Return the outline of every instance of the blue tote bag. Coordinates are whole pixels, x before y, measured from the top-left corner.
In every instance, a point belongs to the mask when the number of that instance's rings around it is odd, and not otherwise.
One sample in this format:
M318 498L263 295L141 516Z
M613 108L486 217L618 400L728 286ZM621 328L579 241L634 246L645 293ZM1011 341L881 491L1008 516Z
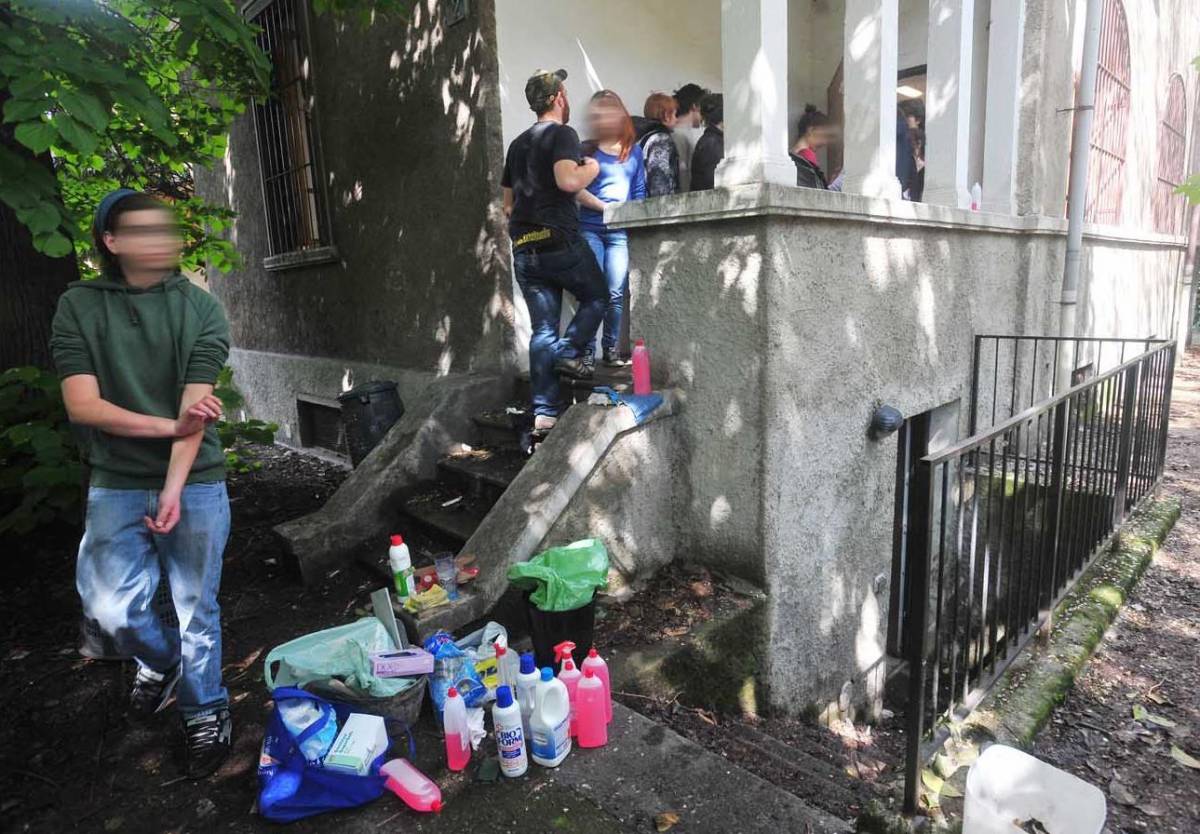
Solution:
M379 772L379 768L388 758L387 750L377 758L366 775L359 776L308 764L299 746L321 731L332 718L340 728L354 709L346 705L328 701L301 689L278 686L272 694L276 700L294 698L312 700L321 711L321 717L294 736L283 722L277 705L273 707L266 729L258 771L260 789L258 802L259 812L268 819L278 822L287 822L330 811L360 806L376 799L385 791L385 778Z

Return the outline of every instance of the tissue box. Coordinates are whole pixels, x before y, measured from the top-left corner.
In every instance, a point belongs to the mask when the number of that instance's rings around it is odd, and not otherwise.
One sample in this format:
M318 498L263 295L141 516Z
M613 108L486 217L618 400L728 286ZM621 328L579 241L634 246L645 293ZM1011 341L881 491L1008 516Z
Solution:
M413 647L394 651L371 653L372 671L373 675L380 678L403 677L432 673L434 666L434 656L420 648Z
M357 775L365 775L376 758L385 753L389 745L384 719L375 715L351 713L345 721L324 760L324 768Z

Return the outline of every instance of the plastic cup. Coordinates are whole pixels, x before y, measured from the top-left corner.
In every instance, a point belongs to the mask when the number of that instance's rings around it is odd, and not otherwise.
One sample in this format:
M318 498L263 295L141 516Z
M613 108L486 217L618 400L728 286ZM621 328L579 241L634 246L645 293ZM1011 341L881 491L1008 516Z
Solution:
M456 567L453 553L446 552L435 557L435 567L437 575L438 583L446 592L450 600L458 599L457 580L457 567Z

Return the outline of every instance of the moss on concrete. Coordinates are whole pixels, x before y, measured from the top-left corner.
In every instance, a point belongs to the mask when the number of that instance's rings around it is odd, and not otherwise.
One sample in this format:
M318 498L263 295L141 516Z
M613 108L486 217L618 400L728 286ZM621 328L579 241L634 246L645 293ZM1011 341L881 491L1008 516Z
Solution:
M1026 656L1013 665L967 721L963 731L1022 747L1028 746L1066 694L1150 561L1180 515L1180 504L1176 499L1152 500L1126 521L1107 554L1098 559L1054 612L1053 627L1047 640L1037 643Z

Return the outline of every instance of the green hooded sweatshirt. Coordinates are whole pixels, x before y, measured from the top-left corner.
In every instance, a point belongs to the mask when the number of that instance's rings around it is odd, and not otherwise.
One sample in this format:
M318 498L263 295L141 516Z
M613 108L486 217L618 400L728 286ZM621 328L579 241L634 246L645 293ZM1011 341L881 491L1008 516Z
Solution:
M60 298L52 328L51 347L60 378L81 374L97 376L101 398L120 407L140 414L176 419L184 386L193 383L215 384L229 353L229 326L218 300L177 273L146 289L131 287L118 277L74 282ZM120 437L93 428L87 441L85 456L92 469L91 485L119 489L162 489L168 467L173 440ZM209 425L186 483L218 482L225 478L225 460L214 426Z

